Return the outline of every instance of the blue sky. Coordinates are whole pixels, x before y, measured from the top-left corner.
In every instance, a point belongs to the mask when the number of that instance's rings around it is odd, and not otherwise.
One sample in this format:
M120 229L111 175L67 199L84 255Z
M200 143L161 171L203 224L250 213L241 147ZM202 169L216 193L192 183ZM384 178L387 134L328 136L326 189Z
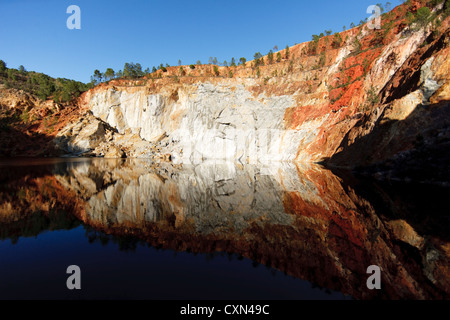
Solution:
M326 29L340 32L345 24L348 28L351 22L357 23L370 15L366 13L367 7L381 1L367 0L323 0L317 1L292 0L260 1L252 0L192 0L108 0L0 0L0 58L6 62L8 67L13 68L24 65L26 69L45 73L55 77L63 77L88 82L95 68L103 71L110 67L116 70L122 69L125 62L139 62L145 68L163 64L177 65L179 59L185 64L194 63L198 60L207 64L209 57L217 57L219 61L230 61L232 57L251 59L256 51L265 54L276 45L281 49L288 45L309 41L312 34L319 34ZM65 24L70 15L65 12L70 5L78 5L81 10L81 30L69 30ZM391 0L392 6L398 5L400 0Z

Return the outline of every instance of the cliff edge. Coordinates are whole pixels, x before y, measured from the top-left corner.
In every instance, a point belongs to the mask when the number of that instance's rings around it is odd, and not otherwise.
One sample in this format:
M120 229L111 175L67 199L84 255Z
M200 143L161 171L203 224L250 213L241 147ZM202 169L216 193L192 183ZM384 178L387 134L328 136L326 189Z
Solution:
M449 161L449 121L449 32L448 1L419 1L410 1L383 15L381 29L370 30L368 23L337 34L315 37L313 41L296 45L276 53L276 60L267 56L235 67L220 67L209 65L186 66L165 68L139 79L118 79L103 83L83 94L73 109L64 116L46 137L50 137L53 153L107 157L141 157L180 163L193 163L214 159L246 163L255 163L277 161L317 162L336 167L363 168L362 172L380 177L407 179L426 175L421 171L431 163L432 173ZM418 11L426 6L430 7L430 14L424 22L414 18ZM0 105L10 107L1 94ZM439 179L441 173L429 177L430 182ZM416 173L405 172L398 168L411 168Z

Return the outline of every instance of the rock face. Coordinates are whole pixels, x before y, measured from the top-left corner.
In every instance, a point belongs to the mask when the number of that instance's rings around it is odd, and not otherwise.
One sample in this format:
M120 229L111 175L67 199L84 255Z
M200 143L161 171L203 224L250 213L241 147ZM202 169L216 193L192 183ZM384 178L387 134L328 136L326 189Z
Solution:
M21 90L11 89L7 89L0 85L0 157L9 157L22 156L35 157L53 154L54 146L50 132L51 131L55 133L61 128L66 125L65 121L58 122L55 114L63 114L67 115L67 110L61 111L60 106L52 101L42 101L30 94Z
M283 119L285 110L295 102L291 96L279 96L267 97L260 95L256 100L243 85L234 86L234 80L227 83L212 84L208 83L200 83L195 85L175 87L177 100L171 100L171 96L167 96L162 93L148 94L146 89L130 91L109 89L93 94L88 106L94 116L114 127L122 136L128 132L136 135L141 139L154 144L159 142L166 152L172 154L173 160L185 163L216 159L224 159L244 162L242 163L273 160L290 161L295 160L296 149L302 137L292 130L286 130ZM143 153L144 158L150 154Z
M81 99L82 110L88 110L96 120L77 135L79 124L71 125L59 134L68 137L73 151L81 150L102 156L107 153L98 148L99 143L108 144L123 151L128 157L167 158L179 163L199 163L205 160L227 160L251 164L277 161L322 162L344 167L368 166L381 162L407 157L418 148L418 140L426 146L448 144L449 92L449 50L448 46L449 18L443 20L438 31L433 33L429 27L418 28L404 25L405 5L397 8L383 20L389 28L378 31L360 27L341 33L342 43L333 46L331 37L325 37L316 42L305 43L292 47L289 59L256 67L220 68L221 74L233 73L233 78L186 76L173 80L172 76L157 76L137 81L112 81L87 92ZM111 134L102 141L97 122L109 126ZM413 2L412 10L423 4Z
M75 154L79 154L87 152L98 147L103 140L108 138L106 136L108 126L103 122L91 116L87 115L85 118L81 118L79 122L70 125L59 133L57 138L54 140L57 147L69 153Z
M16 97L0 88L1 129L9 124L9 109L21 110L14 116L29 119L35 115L40 119L18 128L18 139L10 139L6 133L0 152L5 156L55 154L53 147L61 154L83 156L147 158L178 163L200 163L206 160L226 160L243 164L278 162L320 162L339 167L367 167L367 173L384 178L410 179L426 175L433 181L446 181L432 172L442 172L442 166L447 167L443 176L450 177L448 162L450 158L449 99L449 52L448 46L450 18L439 10L442 6L432 9L441 15L427 25L407 24L407 11L414 13L426 2L417 0L401 5L383 16L381 30L371 30L365 25L289 48L289 55L283 50L280 58L270 62L267 56L258 65L253 61L237 67L218 67L218 75L210 65L187 67L171 67L136 80L119 79L102 84L81 95L75 112L67 112L59 105L48 102L46 107L31 96L18 92ZM44 142L21 145L20 141L40 141ZM29 144L39 149L31 152L27 148ZM430 167L430 172L422 173L425 167Z

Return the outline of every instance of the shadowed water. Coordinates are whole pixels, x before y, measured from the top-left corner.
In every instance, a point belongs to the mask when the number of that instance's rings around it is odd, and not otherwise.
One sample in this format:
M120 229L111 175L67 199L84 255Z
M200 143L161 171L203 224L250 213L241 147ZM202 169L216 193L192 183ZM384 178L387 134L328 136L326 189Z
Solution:
M448 205L445 200L448 189L411 184L381 184L359 180L347 173L334 173L319 166L274 163L268 166L236 165L228 163L204 163L195 166L158 164L143 160L67 159L6 160L0 163L0 299L117 299L364 299L440 299L449 297L450 288L449 267L450 246ZM66 268L70 265L79 265L82 275L82 290L71 291L66 288ZM381 290L367 289L367 269L371 264L381 267Z

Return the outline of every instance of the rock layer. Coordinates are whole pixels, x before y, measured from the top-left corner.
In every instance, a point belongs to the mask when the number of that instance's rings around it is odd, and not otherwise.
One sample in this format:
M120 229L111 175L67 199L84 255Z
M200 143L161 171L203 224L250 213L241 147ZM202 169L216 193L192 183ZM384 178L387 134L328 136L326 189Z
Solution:
M429 23L422 26L406 21L407 12L414 13L427 2L415 0L402 4L383 16L381 30L371 30L365 25L289 48L289 55L282 49L280 59L270 62L266 56L258 66L254 60L238 67L218 67L218 73L209 65L186 67L170 67L164 72L160 70L141 79L120 79L101 84L82 95L74 107L63 106L50 101L42 102L28 94L0 88L1 156L36 155L86 155L104 157L142 157L179 163L199 163L205 160L225 160L247 164L265 163L277 161L321 162L340 167L367 167L370 174L376 173L378 177L409 179L421 176L418 172L431 162L436 164L431 171L438 171L450 158L449 154L438 150L449 150L450 132L447 120L449 116L449 52L448 43L450 18L440 11L441 5L431 9L442 14ZM10 126L11 121L20 117L24 123L18 127ZM403 172L398 168L408 168L409 172ZM430 182L440 179L436 175ZM450 177L449 171L443 176Z
M449 142L448 116L449 104L449 56L448 39L450 18L444 19L437 32L428 27L404 26L405 4L393 10L383 21L383 31L370 30L365 26L355 28L340 34L344 40L340 46L333 46L330 37L292 47L290 59L254 68L221 68L219 72L233 71L233 78L188 75L172 78L173 70L161 78L160 74L136 81L112 81L87 92L81 99L81 109L89 112L91 117L111 128L111 135L102 142L122 151L129 157L156 157L170 159L179 163L198 163L204 160L226 160L251 164L277 161L326 162L331 165L348 167L367 166L406 156L417 148L417 138L428 147ZM74 128L80 124L71 124L58 135L66 137L72 147L63 149L67 151L78 150L102 156L107 153L98 148L101 135L91 134L90 127L80 131L80 136L74 136ZM416 7L424 4L413 2ZM311 52L312 43L317 47Z

